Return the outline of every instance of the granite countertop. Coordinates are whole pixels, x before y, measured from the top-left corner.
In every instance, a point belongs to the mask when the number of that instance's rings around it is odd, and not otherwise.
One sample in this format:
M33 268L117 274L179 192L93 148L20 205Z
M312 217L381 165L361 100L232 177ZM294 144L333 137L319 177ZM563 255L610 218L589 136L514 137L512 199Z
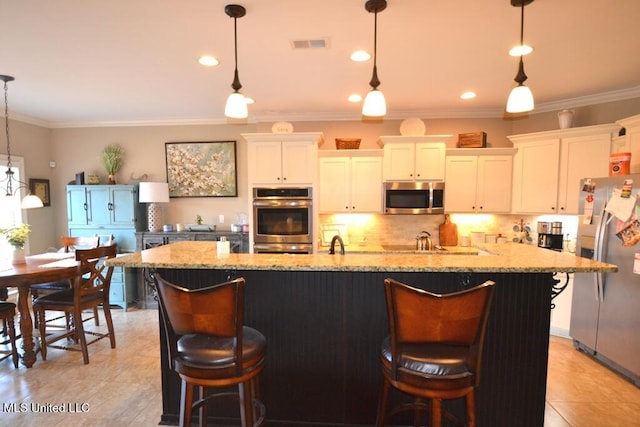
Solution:
M543 249L530 245L513 243L495 244L480 244L468 250L479 254L466 254L445 255L413 251L359 252L348 252L344 255L321 253L309 255L297 254L229 254L217 256L216 242L181 241L108 260L107 265L143 268L218 269L298 271L363 271L374 272L378 271L435 272L525 272L617 272L617 266L578 257L572 254ZM451 246L447 252L455 252Z

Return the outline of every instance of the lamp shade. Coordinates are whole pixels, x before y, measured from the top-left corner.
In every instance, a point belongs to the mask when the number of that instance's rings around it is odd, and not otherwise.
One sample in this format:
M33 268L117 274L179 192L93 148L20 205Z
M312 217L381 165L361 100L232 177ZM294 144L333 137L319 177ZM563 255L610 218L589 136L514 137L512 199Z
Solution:
M42 201L39 197L35 195L29 194L22 200L21 204L21 208L23 209L42 208L44 205Z
M530 111L534 110L534 99L531 90L525 85L520 84L513 88L508 98L506 109L507 112L512 113L518 113Z
M169 190L167 182L141 182L139 185L139 203L169 203Z
M247 104L245 98L240 92L234 92L229 95L225 107L225 116L232 118L242 119L248 117L248 109Z
M386 103L385 98L382 92L376 89L372 89L374 90L369 91L365 98L363 105L362 112L363 116L376 117L386 116Z

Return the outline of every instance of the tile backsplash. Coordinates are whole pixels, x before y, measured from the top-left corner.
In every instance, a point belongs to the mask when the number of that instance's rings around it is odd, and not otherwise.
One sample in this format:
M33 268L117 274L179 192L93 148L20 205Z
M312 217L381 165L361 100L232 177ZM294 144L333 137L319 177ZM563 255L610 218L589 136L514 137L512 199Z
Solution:
M414 244L416 236L423 230L427 231L434 237L434 241L438 243L439 231L439 225L444 222L444 215L393 215L371 214L320 214L320 224L340 224L345 226L350 244ZM522 224L529 226L531 239L530 244L537 244L537 221L562 221L564 238L575 239L578 217L573 215L551 216L547 215L543 216L476 214L451 214L451 221L457 225L459 245L462 236L469 235L473 232L482 232L489 234L501 235L510 241L519 235L514 230L514 226Z

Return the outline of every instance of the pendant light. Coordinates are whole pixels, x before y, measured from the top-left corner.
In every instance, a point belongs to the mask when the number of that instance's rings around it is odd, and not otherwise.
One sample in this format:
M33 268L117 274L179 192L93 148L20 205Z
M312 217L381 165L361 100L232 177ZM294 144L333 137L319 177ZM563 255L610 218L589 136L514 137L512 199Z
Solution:
M8 82L13 81L14 77L6 75L0 75L0 80L4 81L4 92L5 114L4 113L5 122L7 162L6 178L0 182L0 184L7 197L13 197L21 188L25 188L27 192L27 196L22 200L21 205L22 209L40 208L43 207L43 202L39 197L29 194L29 187L24 183L14 178L14 172L12 169L12 165L10 147L9 118L8 109Z
M519 62L518 72L514 80L519 84L512 89L507 102L506 111L510 113L518 113L530 111L534 109L534 100L531 90L523 84L528 78L524 71L523 57L521 54ZM524 9L525 5L532 3L534 0L511 0L512 6L521 7L521 22L520 45L524 45L523 35L524 21Z
M231 86L235 91L231 94L230 94L226 102L225 109L225 116L230 118L241 119L248 117L248 111L246 99L239 91L242 87L242 86L239 80L237 62L237 18L245 16L246 10L242 5L230 4L225 7L225 13L230 17L234 19L234 45L235 63L234 78Z
M378 12L382 12L386 8L387 4L386 0L368 0L365 4L365 9L369 12L374 14L374 39L373 72L372 77L369 83L372 89L366 96L363 104L362 113L364 116L375 117L382 117L386 115L386 102L383 93L377 89L380 84L377 73L377 65L376 61L377 57L377 16Z

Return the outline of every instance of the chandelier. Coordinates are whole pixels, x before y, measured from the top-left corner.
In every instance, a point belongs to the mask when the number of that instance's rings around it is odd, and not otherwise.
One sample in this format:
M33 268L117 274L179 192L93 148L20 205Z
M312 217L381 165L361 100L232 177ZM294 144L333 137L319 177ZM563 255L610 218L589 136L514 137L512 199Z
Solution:
M13 81L14 77L6 75L0 75L0 80L4 81L4 94L5 112L4 116L5 120L6 146L7 163L6 166L5 179L0 182L0 187L7 197L14 197L22 187L27 191L27 196L21 201L21 209L39 208L43 207L43 202L39 197L30 194L29 187L23 182L14 177L14 172L12 169L12 162L10 148L9 116L8 111L8 82Z

